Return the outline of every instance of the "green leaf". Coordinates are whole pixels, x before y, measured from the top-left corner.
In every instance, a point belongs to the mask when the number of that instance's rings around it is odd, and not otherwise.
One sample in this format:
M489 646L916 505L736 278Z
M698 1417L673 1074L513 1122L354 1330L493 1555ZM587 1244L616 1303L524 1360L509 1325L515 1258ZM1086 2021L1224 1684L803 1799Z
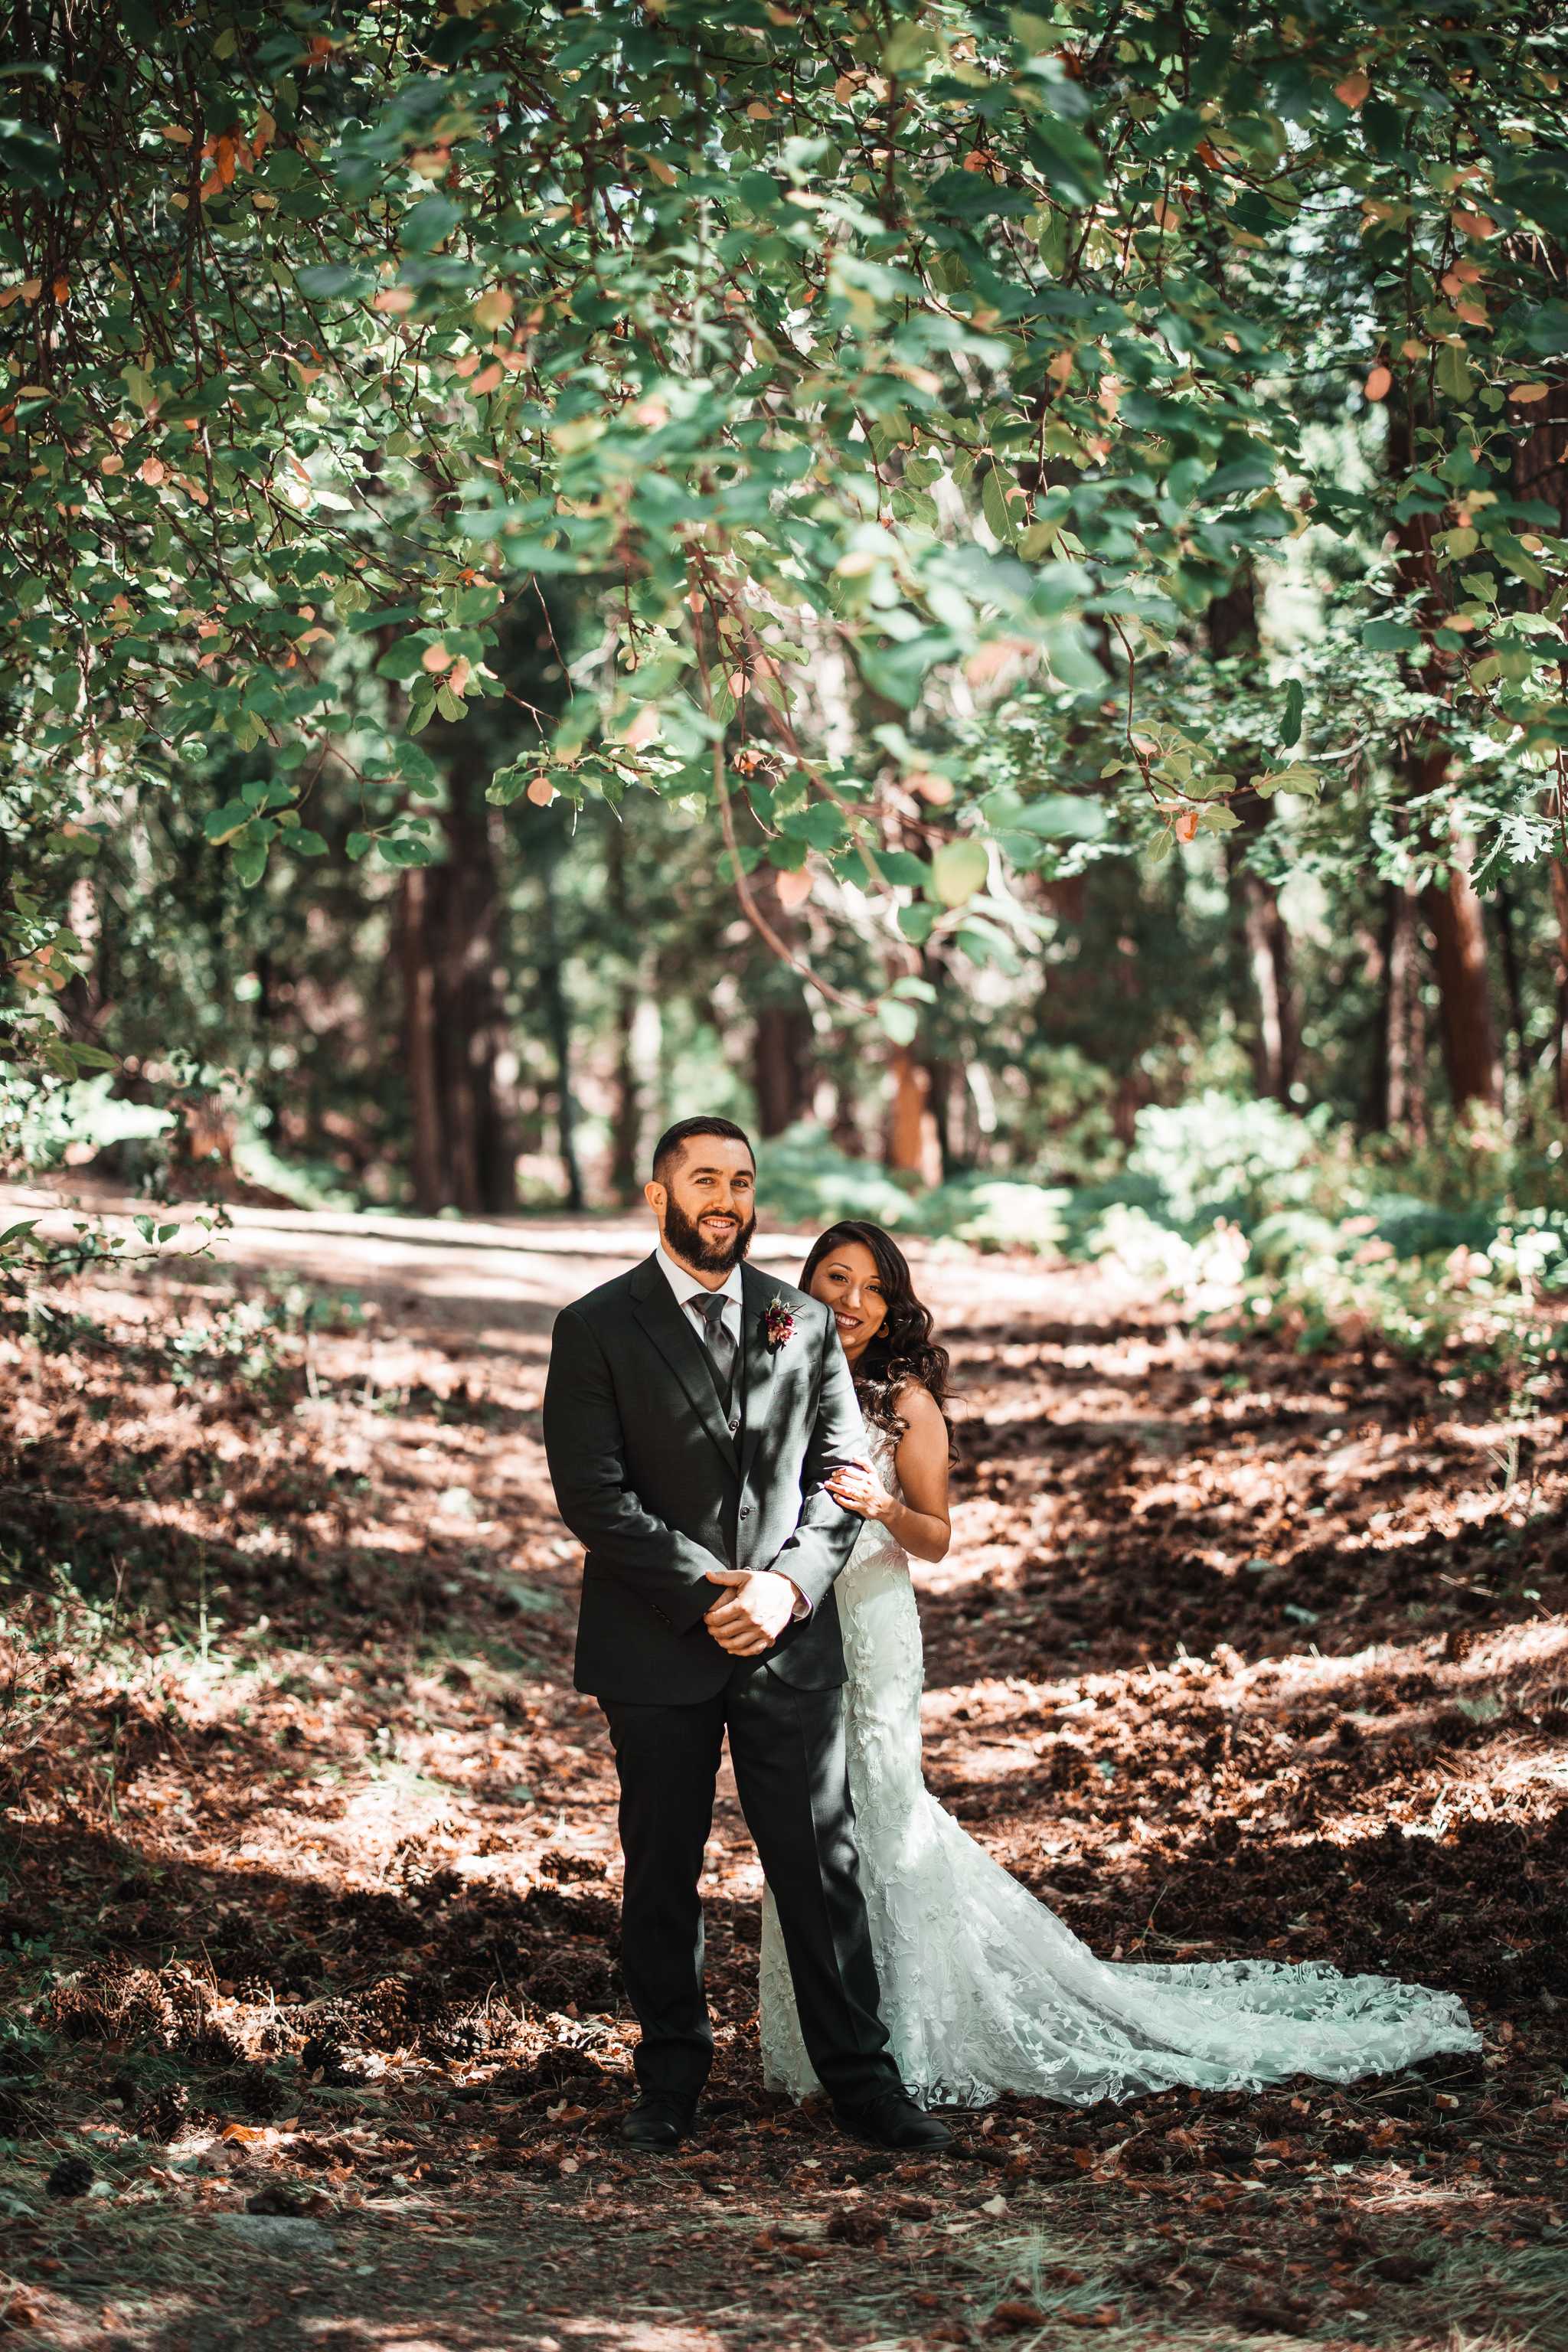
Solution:
M1202 485L1199 496L1205 503L1269 487L1275 478L1275 461L1270 456L1259 451L1238 458L1216 469Z
M1546 587L1546 574L1542 566L1513 534L1503 532L1489 533L1487 544L1491 552L1517 577L1536 588Z
M887 884L895 887L921 888L929 885L931 877L930 864L908 851L885 851L879 849L874 853L877 872Z
M398 640L376 663L376 674L396 682L406 682L422 675L424 654L436 643L444 642L434 629L424 629Z
M270 839L269 834L264 834L260 839L244 842L236 849L234 860L236 874L244 887L252 888L262 879L268 862Z
M909 76L918 72L936 53L936 35L932 29L919 24L905 22L897 26L884 47L881 60L884 71L890 77Z
M1007 477L994 464L986 471L981 482L982 510L988 527L999 541L1010 545L1016 537L1016 527L1005 490Z
M1101 838L1109 828L1109 816L1103 804L1097 800L1073 795L1047 795L1024 805L1006 819L1010 828L1025 830L1046 838L1090 839Z
M1302 728L1304 701L1304 690L1300 679L1292 677L1288 683L1279 734L1281 744L1288 749L1299 742Z
M787 814L779 820L781 831L786 838L802 840L825 852L833 852L844 843L847 832L844 817L836 805L826 801L816 801L804 810Z
M235 799L217 810L209 813L204 821L204 833L208 841L221 845L232 839L250 823L255 813L252 804L242 799Z
M311 265L298 270L296 281L303 294L315 299L356 298L367 295L376 287L376 274L365 267L339 262Z
M1447 396L1458 403L1468 400L1474 381L1473 374L1462 346L1448 343L1444 345L1438 356L1435 372L1437 386Z
M407 251L422 254L429 252L445 241L464 217L463 209L448 194L435 191L415 205L404 217L399 226L399 241Z
M913 1043L919 1029L919 1013L914 1005L900 1000L886 998L877 1006L877 1017L883 1031L896 1045L906 1047Z
M1410 625L1380 618L1366 624L1362 630L1362 642L1371 651L1414 650L1422 644L1420 631Z
M984 844L973 836L964 836L939 846L932 855L931 888L940 902L952 908L961 905L985 886L990 862Z

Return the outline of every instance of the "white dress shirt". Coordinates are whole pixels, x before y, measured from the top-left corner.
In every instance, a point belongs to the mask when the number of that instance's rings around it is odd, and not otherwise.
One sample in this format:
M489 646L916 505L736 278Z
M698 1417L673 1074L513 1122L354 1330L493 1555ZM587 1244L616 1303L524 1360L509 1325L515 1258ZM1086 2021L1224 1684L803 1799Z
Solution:
M689 1311L691 1322L706 1348L706 1315L700 1304L715 1294L711 1287L672 1259L659 1244L656 1249L656 1257L679 1303ZM718 1293L725 1299L722 1322L735 1346L737 1367L742 1357L742 1295L740 1263L733 1265Z
M688 1311L700 1343L707 1349L707 1323L701 1302L716 1294L712 1288L671 1258L660 1244L656 1246L656 1258L678 1302ZM717 1292L726 1300L721 1319L736 1348L735 1376L738 1387L744 1367L742 1341L742 1292L741 1268L737 1261ZM811 1603L797 1587L793 1616L797 1620L812 1613Z

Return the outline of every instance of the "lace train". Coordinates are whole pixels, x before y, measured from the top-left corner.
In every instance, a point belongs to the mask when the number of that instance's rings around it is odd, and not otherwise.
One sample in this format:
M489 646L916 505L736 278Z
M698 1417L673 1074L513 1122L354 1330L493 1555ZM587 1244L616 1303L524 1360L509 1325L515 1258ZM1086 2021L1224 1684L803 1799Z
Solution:
M1458 1997L1372 1976L1345 1977L1326 1967L1252 1960L1168 1966L1104 1962L978 1845L923 1786L919 1712L923 1670L919 1615L906 1555L878 1522L868 1522L837 1588L847 1655L846 1737L862 1878L893 2055L910 2091L926 2105L984 2105L1005 2090L1082 2105L1179 2086L1251 2089L1300 2074L1338 2081L1398 2069L1436 2052L1474 2052L1480 2043ZM761 2026L764 2082L800 2099L819 2088L801 2037L783 1943L770 1894L764 1893L761 1975ZM871 1456L885 1484L892 1485L889 1443L873 1432Z

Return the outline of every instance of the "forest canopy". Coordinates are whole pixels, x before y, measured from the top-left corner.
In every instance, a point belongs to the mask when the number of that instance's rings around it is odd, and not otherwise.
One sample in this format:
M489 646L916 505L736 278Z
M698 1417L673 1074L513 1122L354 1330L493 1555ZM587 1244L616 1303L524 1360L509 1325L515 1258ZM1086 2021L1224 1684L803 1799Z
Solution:
M254 1098L285 1094L342 988L358 999L357 1058L383 1071L376 981L391 945L404 977L402 1100L378 1077L337 1120L397 1128L416 1198L510 1201L507 1091L539 1045L564 1129L574 1020L626 1066L647 984L690 1001L717 955L758 1038L752 1106L775 1130L812 1108L815 1074L872 1029L895 1074L889 1157L929 1173L995 1147L1029 1162L1042 1138L991 1097L1080 1093L1128 1139L1140 1106L1210 1077L1393 1129L1424 1123L1428 1024L1455 1107L1501 1107L1510 1030L1517 1109L1564 1084L1563 644L1568 401L1561 26L1534 6L782 6L168 7L23 11L5 72L5 636L0 937L13 1111L37 1080L120 1066L240 1071ZM1037 989L1069 930L1078 981L1053 999L1047 1076L1010 1045L952 1134L940 1117L942 1069L984 1062L974 1023L1038 1036ZM1323 944L1306 1003L1291 888ZM1513 890L1493 946L1480 894ZM592 948L574 1008L563 971Z

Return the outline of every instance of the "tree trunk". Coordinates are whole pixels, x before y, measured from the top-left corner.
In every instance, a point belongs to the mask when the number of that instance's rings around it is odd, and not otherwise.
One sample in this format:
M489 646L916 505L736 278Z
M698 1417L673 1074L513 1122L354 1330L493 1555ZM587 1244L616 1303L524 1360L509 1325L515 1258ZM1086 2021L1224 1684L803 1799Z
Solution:
M1508 1066L1516 1092L1516 1113L1520 1133L1527 1141L1531 1132L1531 1107L1527 1090L1526 1032L1527 1025L1522 968L1518 948L1513 898L1505 880L1500 879L1496 891L1497 926L1507 1017Z
M1556 968L1556 1055L1553 1077L1554 1106L1561 1117L1568 1123L1568 862L1554 856L1550 862L1552 893L1558 928Z
M412 1127L411 1173L415 1206L430 1214L444 1205L440 1122L436 1066L435 977L426 936L426 915L429 868L412 868L403 873L399 902L398 947L403 985L404 1053Z
M563 961L560 944L555 881L557 850L547 851L541 866L543 909L539 971L547 1028L555 1064L558 1147L563 1169L567 1210L577 1213L584 1205L584 1193L576 1143L576 1122L573 1084L571 1015L564 985Z
M610 1185L616 1199L624 1203L635 1202L639 1192L641 1097L636 1055L636 1024L639 992L632 944L635 935L626 867L625 811L618 821L612 812L607 821L606 874L610 907L624 963L615 992L614 1014L616 1053L611 1133Z
M936 1131L939 1163L944 1179L964 1163L966 1157L963 1127L964 1097L955 1082L955 1065L949 1059L936 1056L927 1061L928 1094Z
M479 769L460 758L450 772L444 823L446 856L438 865L409 871L405 878L401 930L405 1053L413 1126L412 1173L416 1205L428 1214L451 1206L468 1213L505 1213L515 1205L514 1154L498 1074L509 1031L501 995L500 903L492 823Z
M1553 381L1546 399L1531 406L1531 431L1514 454L1514 488L1521 500L1542 500L1555 510L1558 531L1568 530L1568 382ZM1555 1057L1553 1070L1553 1105L1560 1117L1568 1122L1568 859L1558 854L1549 860L1550 884L1557 924L1557 950L1555 961ZM1563 816L1557 782L1548 792L1548 808L1561 827ZM1547 599L1543 591L1531 585L1524 593L1531 610L1542 611ZM1568 688L1568 663L1559 658L1560 690ZM1559 268L1563 257L1556 252L1552 259Z
M616 1055L611 1132L610 1187L616 1199L622 1203L635 1202L639 1192L641 1104L635 1055L635 1024L637 998L635 987L625 982L616 991L615 1021Z
M1238 806L1239 828L1225 837L1227 881L1233 916L1243 947L1248 1000L1255 1092L1288 1105L1297 1073L1300 1031L1290 939L1275 887L1256 869L1252 857L1272 819L1272 803L1251 797ZM1249 565L1239 572L1226 593L1215 599L1208 609L1207 632L1215 658L1257 658L1259 652L1255 580ZM1261 767L1261 753L1249 755Z
M814 1035L810 1016L804 1004L772 1002L763 1003L757 1013L753 1034L753 1087L757 1101L759 1128L763 1138L776 1136L808 1115L811 1099L809 1056Z
M963 1138L961 1130L963 1102L959 1096L959 1071L953 1061L941 1053L928 1050L924 1056L928 1101L935 1136L938 1181L945 1181L964 1162ZM921 951L921 975L934 992L926 1020L934 1027L940 1022L942 1011L952 1000L956 985L947 955L941 945L927 944Z
M934 1186L942 1181L942 1156L935 1116L931 1103L930 1074L908 1047L896 1047L889 1060L894 1087L889 1117L887 1164L893 1171L914 1174L924 1186Z
M1448 872L1446 883L1429 885L1423 895L1423 910L1434 936L1439 994L1439 1031L1445 1066L1456 1111L1461 1114L1472 1105L1499 1109L1502 1100L1502 1069L1492 1008L1483 908L1468 875L1468 848L1456 838L1447 845ZM1433 780L1427 775L1423 786L1429 791Z
M1393 882L1384 885L1381 951L1383 989L1371 1124L1384 1131L1400 1133L1414 1144L1425 1140L1426 1125L1424 1077L1426 1054L1425 1009L1421 1000L1417 902L1415 894Z
M1269 823L1268 807L1255 801L1240 807L1241 826L1226 839L1232 903L1239 912L1253 1005L1252 1057L1255 1091L1289 1105L1297 1075L1300 1042L1299 1013L1293 977L1291 941L1276 889L1235 852L1258 842Z
M790 969L766 953L758 957L751 992L756 1008L752 1043L752 1076L761 1134L773 1137L808 1116L812 1103L815 1031L801 982ZM786 942L795 946L800 927L778 898L776 873L766 867L754 878L752 886L768 920Z

